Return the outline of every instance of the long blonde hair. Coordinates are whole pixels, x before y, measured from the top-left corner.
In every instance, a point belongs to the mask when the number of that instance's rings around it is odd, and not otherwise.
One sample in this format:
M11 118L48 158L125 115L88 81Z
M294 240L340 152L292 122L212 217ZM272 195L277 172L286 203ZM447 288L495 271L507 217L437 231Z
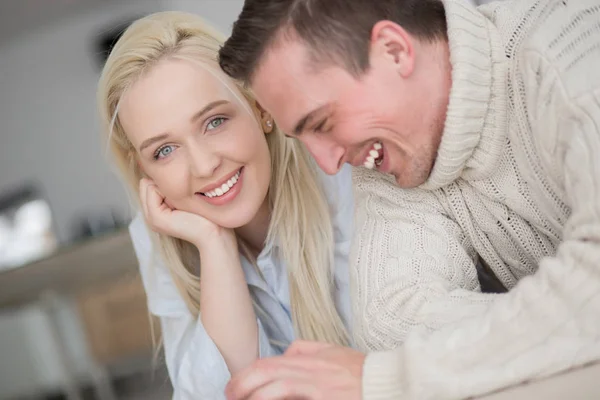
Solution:
M276 128L267 138L271 159L272 175L268 197L271 214L267 241L278 241L282 258L285 262L289 279L292 318L297 338L348 345L348 335L333 302L334 285L333 280L333 232L329 210L314 163L304 148L296 141L288 139ZM136 152L120 123L118 113L119 102L127 90L152 67L165 58L184 58L219 70L217 59L224 37L210 27L198 16L179 12L161 12L139 19L126 30L113 49L104 67L99 86L97 99L106 142L122 177L139 205L138 185L142 175L136 160ZM193 314L199 314L199 295L198 252L190 243L164 235L156 235L160 253L182 297ZM223 83L242 94L241 102L252 101L253 95L239 83L223 77ZM255 260L241 241L242 254L254 264Z

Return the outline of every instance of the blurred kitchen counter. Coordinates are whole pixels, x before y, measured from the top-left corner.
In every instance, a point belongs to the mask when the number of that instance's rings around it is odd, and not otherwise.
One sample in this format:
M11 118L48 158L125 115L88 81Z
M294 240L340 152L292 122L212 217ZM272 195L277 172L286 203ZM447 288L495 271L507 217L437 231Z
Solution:
M483 397L477 397L471 400L535 400L539 399L548 400L595 400L600 399L600 362L596 362L569 370L546 378L526 382L509 388L503 389Z
M138 273L137 261L127 229L84 240L78 243L62 248L50 256L23 266L8 270L0 271L0 308L18 307L38 299L41 294L47 291L54 291L64 295L77 295L100 284L125 277L135 277Z

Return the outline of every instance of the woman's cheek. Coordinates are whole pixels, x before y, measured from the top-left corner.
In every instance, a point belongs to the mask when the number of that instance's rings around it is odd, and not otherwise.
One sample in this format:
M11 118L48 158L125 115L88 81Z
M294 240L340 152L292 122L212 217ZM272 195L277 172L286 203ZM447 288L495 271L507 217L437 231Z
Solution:
M151 178L157 186L162 195L166 197L170 202L175 204L183 198L189 196L189 186L186 181L185 174L181 173L181 171L171 171L172 168L164 168L160 169L155 169L152 173Z

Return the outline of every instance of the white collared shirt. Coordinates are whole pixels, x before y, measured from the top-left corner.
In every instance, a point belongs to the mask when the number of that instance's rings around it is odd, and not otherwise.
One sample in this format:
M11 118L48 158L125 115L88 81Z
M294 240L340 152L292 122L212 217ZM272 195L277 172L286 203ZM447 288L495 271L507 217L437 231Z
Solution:
M192 316L180 295L167 269L156 256L142 216L138 215L130 224L130 233L140 265L141 274L147 295L150 312L160 318L167 366L176 399L224 399L224 389L231 376L227 366L215 344L204 329L200 318ZM258 313L259 343L259 354L261 358L281 354L295 338L290 310L289 286L285 265L278 257L276 243L265 246L256 261L263 276L264 281L247 260L241 256L242 265L252 296L266 314ZM328 176L321 173L332 217L335 241L334 255L336 292L335 297L336 306L346 327L350 330L350 309L348 260L352 235L354 208L354 199L352 190L351 167L346 164L337 175Z

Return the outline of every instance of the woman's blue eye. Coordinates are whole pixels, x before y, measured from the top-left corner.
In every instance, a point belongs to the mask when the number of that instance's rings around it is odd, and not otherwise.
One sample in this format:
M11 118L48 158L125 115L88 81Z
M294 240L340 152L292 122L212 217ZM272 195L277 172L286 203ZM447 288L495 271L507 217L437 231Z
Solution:
M161 148L156 152L155 157L157 159L165 158L166 157L173 152L173 147L171 146L165 146Z
M207 130L211 130L217 128L224 123L225 119L226 118L220 117L219 117L210 121L207 127Z

